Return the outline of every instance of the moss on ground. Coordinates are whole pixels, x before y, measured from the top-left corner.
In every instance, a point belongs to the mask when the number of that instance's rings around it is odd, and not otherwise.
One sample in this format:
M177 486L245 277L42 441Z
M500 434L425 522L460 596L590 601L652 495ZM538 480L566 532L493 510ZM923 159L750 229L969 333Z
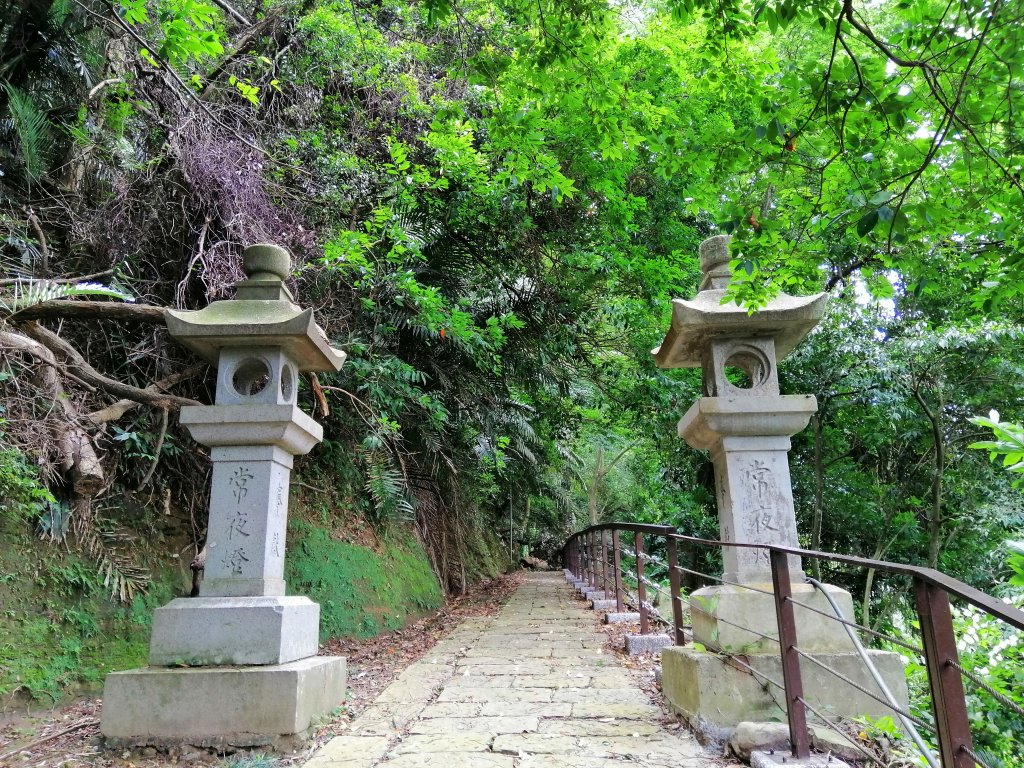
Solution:
M4 705L21 700L56 701L72 692L98 690L106 673L146 664L152 608L170 599L181 576L170 568L157 575L146 595L137 595L130 605L112 600L95 565L81 556L40 541L27 533L9 528L3 531L5 546L0 547L0 701Z
M290 524L288 557L286 574L290 592L307 595L321 606L321 638L344 636L366 637L400 628L410 620L435 610L443 603L443 595L420 542L407 531L392 532L377 550L333 538L327 529L309 521L293 518Z

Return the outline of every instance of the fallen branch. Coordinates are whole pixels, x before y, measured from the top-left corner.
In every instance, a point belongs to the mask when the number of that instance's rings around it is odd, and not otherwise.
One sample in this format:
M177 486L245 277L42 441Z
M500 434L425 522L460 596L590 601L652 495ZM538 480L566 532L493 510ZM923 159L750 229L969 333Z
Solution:
M35 304L13 312L7 312L5 316L17 322L33 320L58 319L91 320L110 320L134 322L149 324L164 324L164 308L156 306L114 302L80 300L53 300Z
M104 408L88 414L84 417L97 426L117 420L141 404L138 400L122 399ZM177 373L173 374L146 387L144 391L155 393L166 392L171 387L183 381L193 378L206 370L207 364L197 364Z
M28 336L49 349L61 358L75 376L113 396L160 408L177 409L186 405L202 405L197 400L151 391L123 383L110 378L95 370L74 347L56 334L35 322L21 324L20 329Z
M99 724L99 718L92 718L78 723L55 733L32 742L22 747L0 754L0 761L13 757L18 754L34 749L48 742L60 737L88 727Z

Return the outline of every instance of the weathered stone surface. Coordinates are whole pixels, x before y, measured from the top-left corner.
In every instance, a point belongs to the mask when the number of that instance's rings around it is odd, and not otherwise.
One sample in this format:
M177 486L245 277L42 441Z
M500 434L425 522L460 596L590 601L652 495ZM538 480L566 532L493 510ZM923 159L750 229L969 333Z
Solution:
M631 687L629 688L572 688L556 689L551 692L553 702L558 702L583 703L583 702L649 704L647 696L639 688Z
M616 720L612 718L596 719L546 720L539 725L538 733L551 733L572 736L600 736L633 737L658 735L664 732L661 725L630 720Z
M346 766L350 763L378 760L383 755L389 744L389 738L380 736L369 736L343 735L332 739L320 749L312 760L306 763L307 767L320 765L324 767L342 765Z
M461 676L503 675L510 676L550 675L553 671L553 665L546 663L531 661L520 663L509 663L507 659L497 663L482 664L474 660L465 660L470 663L459 664L454 674Z
M274 744L283 738L305 732L314 717L328 713L343 702L345 693L345 660L337 657L313 657L280 665L252 667L170 669L150 667L111 674L106 678L101 730L109 743L119 745L165 745L182 743L205 746Z
M527 716L549 718L566 718L571 716L573 705L569 703L533 702L520 702L489 703L481 705L480 716Z
M483 687L474 688L468 687L446 687L437 698L438 702L481 702L486 703L509 702L551 702L553 689L540 688L524 689L499 688L495 689Z
M349 725L349 732L353 735L386 735L390 736L398 733L413 720L419 717L425 706L420 700L410 702L376 703L365 710Z
M488 717L478 716L471 718L435 718L419 720L410 726L409 732L413 734L447 734L465 732L497 734L524 733L537 731L539 726L539 719L535 717L520 717L504 716Z
M785 715L772 691L766 691L762 681L767 678L781 680L781 660L778 654L763 654L744 656L744 663L753 668L760 678L737 666L730 665L716 655L686 647L672 646L662 650L663 692L670 707L691 721L702 720L718 728L730 728L743 721L769 722L784 719ZM813 654L827 669L808 663L801 665L805 697L812 706L829 714L848 717L869 716L875 718L891 715L891 711L826 670L835 670L871 691L877 688L857 654ZM902 659L898 654L879 651L868 651L902 708L907 706L907 692Z
M755 752L751 754L750 763L751 768L851 768L848 764L835 758L824 755L812 755L807 758L796 758L787 753Z
M503 735L496 737L492 748L494 752L516 755L524 752L534 754L569 754L580 751L574 737L555 734L531 734L527 735Z
M339 758L333 759L319 756L312 758L302 765L306 768L371 768L379 758L354 755L344 758Z
M178 598L154 612L150 651L150 664L156 666L263 665L284 663L316 655L318 649L319 619L319 606L304 596L259 596L255 597L195 598Z
M601 700L597 701L576 702L572 704L572 716L576 718L612 718L642 720L647 719L656 719L663 716L662 710L658 707L649 703L624 703Z
M502 736L495 737L489 734L476 733L437 734L412 735L404 739L392 748L388 754L390 760L392 755L399 755L444 752L489 752L493 740Z
M851 738L837 733L830 728L815 726L811 728L811 743L813 748L820 752L833 755L843 760L861 761L865 759L864 749L859 747Z
M745 721L737 724L735 728L730 735L727 744L732 754L744 761L749 762L752 751L785 750L790 749L790 735L788 723L782 722L757 722Z
M778 653L777 641L764 638L762 634L778 638L775 603L771 595L772 586L770 582L751 585L757 592L735 585L719 585L696 590L690 600L694 641L710 648L728 652L759 653ZM833 610L825 595L808 583L793 583L792 587L799 648L807 652L852 652L854 648L843 625L837 621L827 620L815 610L832 616ZM824 585L847 617L854 616L852 598L848 592L837 587ZM756 631L747 631L741 627L749 627Z
M673 640L668 634L650 634L646 635L626 635L624 644L625 648L625 652L629 655L633 655L656 652L665 647L673 644Z
M506 755L475 752L434 752L422 754L401 754L390 759L384 764L390 768L512 768L515 764L513 757Z
M608 611L614 609L616 606L616 602L615 598L605 599L598 598L589 600L589 605L592 610L599 611Z
M709 768L709 764L699 759L700 749L686 733L663 725L664 710L652 704L614 653L604 652L605 636L593 629L598 618L584 610L555 572L549 576L531 575L480 640L480 645L460 647L452 664L438 665L449 676L440 680L423 660L412 666L382 696L388 701L372 705L352 724L353 732L365 736L379 735L389 738L383 757L373 764L374 768L411 767L444 768L615 768L627 761L639 768ZM529 645L508 647L508 637L529 639ZM565 621L566 616L586 619L582 621ZM318 768L333 768L329 763L320 763ZM404 719L403 728L392 726Z

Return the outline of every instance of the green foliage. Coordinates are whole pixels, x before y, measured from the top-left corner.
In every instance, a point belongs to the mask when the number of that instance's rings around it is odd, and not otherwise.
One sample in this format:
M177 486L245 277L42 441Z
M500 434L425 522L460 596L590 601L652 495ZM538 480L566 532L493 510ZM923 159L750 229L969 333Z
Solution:
M0 549L0 639L0 696L56 702L71 690L98 689L108 672L145 665L148 654L148 630L153 609L173 597L176 574L163 571L145 595L137 595L129 606L113 602L100 574L92 563L69 553L62 554L12 528L6 532L7 540L16 546Z
M48 301L78 297L97 297L113 298L131 302L135 298L126 292L97 283L60 283L43 280L24 280L15 283L10 296L0 296L0 309L12 314L31 306Z
M994 461L997 457L1002 457L1002 464L1004 469L1009 472L1018 474L1024 472L1024 428L1019 424L1000 421L999 412L992 410L987 418L983 417L976 417L969 419L971 423L991 430L995 439L991 440L974 442L968 447L988 451L990 459ZM1018 487L1022 481L1018 478L1014 483Z
M4 446L2 440L2 432L0 432L0 523L15 524L38 516L46 504L53 504L56 500L40 481L34 469L26 463L24 456L19 451ZM0 428L4 423L0 419Z
M289 535L291 539L287 563L287 578L291 591L308 595L321 606L321 638L345 636L365 637L401 628L408 620L440 607L442 599L441 589L420 544L407 534L397 533L384 543L380 553L333 538L329 531L314 524L292 518Z
M40 108L30 95L9 83L3 83L7 98L7 108L10 128L16 136L20 159L26 175L30 181L37 181L49 168L50 159L51 126L44 111Z
M146 32L151 31L156 34L154 54L174 67L184 67L191 64L202 64L224 53L223 32L219 27L222 13L216 6L195 0L161 0L155 3L144 0L119 0L124 20ZM156 64L148 48L141 48L140 55ZM151 11L151 7L155 12L155 21Z

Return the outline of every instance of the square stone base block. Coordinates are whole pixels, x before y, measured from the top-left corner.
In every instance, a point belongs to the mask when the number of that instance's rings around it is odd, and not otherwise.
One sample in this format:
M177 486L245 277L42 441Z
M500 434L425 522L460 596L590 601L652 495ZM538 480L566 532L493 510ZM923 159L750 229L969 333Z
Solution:
M646 653L653 653L673 644L673 640L668 634L648 634L646 635L626 635L624 641L624 648L627 655L634 655Z
M764 681L768 678L781 683L783 678L780 655L753 654L740 657L742 662L755 670L755 674L724 657L687 647L672 646L662 649L662 690L669 706L685 717L699 730L714 738L722 738L741 721L768 722L785 719L785 700L783 691ZM805 697L810 704L824 714L851 718L865 716L876 718L894 715L891 710L825 669L804 659L800 667ZM813 653L813 657L826 667L857 683L878 696L884 698L857 653ZM899 654L881 651L867 651L902 709L908 706L908 694L903 659Z
M154 612L149 661L152 666L171 666L268 665L282 664L317 655L319 636L319 605L303 596L261 596L257 597L207 597L175 599Z
M778 652L778 644L744 628L749 627L774 638L778 637L776 610L773 595L773 586L770 582L749 585L761 591L755 591L736 585L721 585L703 588L693 592L690 599L694 642L709 648L736 654L741 653L761 654ZM794 611L799 647L807 652L853 652L854 648L842 624L795 604ZM831 605L823 594L809 583L792 583L793 602L805 605L829 616L835 615ZM848 619L854 616L852 597L848 592L832 585L823 585Z
M106 677L100 730L110 746L161 746L191 745L205 747L240 746L286 746L304 738L312 720L333 710L345 700L346 669L345 658L320 656L272 666L169 669L149 667L113 673Z

